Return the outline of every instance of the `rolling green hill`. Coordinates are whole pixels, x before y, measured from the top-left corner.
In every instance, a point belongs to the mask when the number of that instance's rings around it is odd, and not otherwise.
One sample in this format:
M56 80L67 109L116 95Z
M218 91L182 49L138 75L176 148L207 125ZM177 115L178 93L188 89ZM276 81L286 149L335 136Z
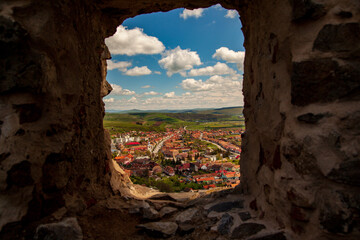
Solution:
M201 130L208 129L227 128L240 127L244 128L244 120L242 116L242 107L231 107L233 108L209 109L202 109L179 112L147 112L133 111L126 113L106 113L103 122L105 128L109 130L111 134L119 132L125 132L133 130L140 131L165 131L166 127L177 128L186 126L190 129L194 129Z
M204 114L215 114L232 115L242 115L243 109L243 107L228 107L226 108L211 109L199 110L193 110L193 113Z

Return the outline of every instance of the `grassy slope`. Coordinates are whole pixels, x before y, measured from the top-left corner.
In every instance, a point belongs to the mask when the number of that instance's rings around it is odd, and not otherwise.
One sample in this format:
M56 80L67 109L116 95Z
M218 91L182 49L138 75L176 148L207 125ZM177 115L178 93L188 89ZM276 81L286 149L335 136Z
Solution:
M164 131L166 127L176 127L185 126L186 122L176 118L167 116L166 114L160 113L132 113L128 114L112 113L106 113L104 120L104 127L110 131L110 133L119 132L126 132L131 130L144 131Z
M176 128L186 126L190 129L198 130L222 128L242 127L244 126L244 122L240 114L234 114L238 112L239 108L238 107L235 113L233 109L225 109L228 113L229 111L233 114L226 113L222 114L206 113L157 113L153 112L149 113L144 112L132 113L106 113L104 120L104 127L110 131L110 133L120 132L124 132L132 130L143 131L164 131L166 126Z
M242 115L243 109L243 107L230 107L226 108L212 109L205 110L201 110L195 111L196 113L203 114L214 114L231 115Z

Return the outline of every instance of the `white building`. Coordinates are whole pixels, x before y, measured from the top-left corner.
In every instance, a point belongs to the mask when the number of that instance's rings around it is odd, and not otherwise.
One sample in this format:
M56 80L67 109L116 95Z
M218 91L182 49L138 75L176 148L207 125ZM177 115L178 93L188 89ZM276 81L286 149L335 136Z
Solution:
M204 157L208 158L212 161L216 161L216 155L204 155Z

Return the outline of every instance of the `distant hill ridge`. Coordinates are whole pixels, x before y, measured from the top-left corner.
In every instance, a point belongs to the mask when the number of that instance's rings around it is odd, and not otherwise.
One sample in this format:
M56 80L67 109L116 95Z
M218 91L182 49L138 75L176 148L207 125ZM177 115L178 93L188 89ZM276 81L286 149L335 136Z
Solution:
M241 115L243 110L243 106L237 106L233 107L215 108L206 108L186 109L172 110L168 109L158 110L141 110L137 109L125 110L109 110L105 112L110 113L187 113L208 114L215 114L236 115Z

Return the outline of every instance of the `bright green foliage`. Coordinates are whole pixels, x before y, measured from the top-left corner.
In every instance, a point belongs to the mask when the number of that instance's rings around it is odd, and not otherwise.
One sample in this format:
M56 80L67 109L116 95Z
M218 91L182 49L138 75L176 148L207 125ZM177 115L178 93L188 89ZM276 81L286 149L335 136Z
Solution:
M196 112L178 113L145 112L127 113L106 113L103 122L105 128L109 130L111 134L126 132L133 130L138 131L151 131L164 132L166 127L177 128L187 126L187 129L192 130L200 130L224 128L244 128L244 119L241 113L242 108L232 108L234 109L216 110L211 111L209 110Z
M131 178L132 182L136 184L145 185L148 187L152 187L156 188L162 192L179 192L183 191L187 188L191 188L195 190L202 189L204 185L205 184L200 184L193 182L180 182L181 179L178 176L174 175L176 176L169 177L165 177L160 180L156 180L153 178L139 177L131 176Z

